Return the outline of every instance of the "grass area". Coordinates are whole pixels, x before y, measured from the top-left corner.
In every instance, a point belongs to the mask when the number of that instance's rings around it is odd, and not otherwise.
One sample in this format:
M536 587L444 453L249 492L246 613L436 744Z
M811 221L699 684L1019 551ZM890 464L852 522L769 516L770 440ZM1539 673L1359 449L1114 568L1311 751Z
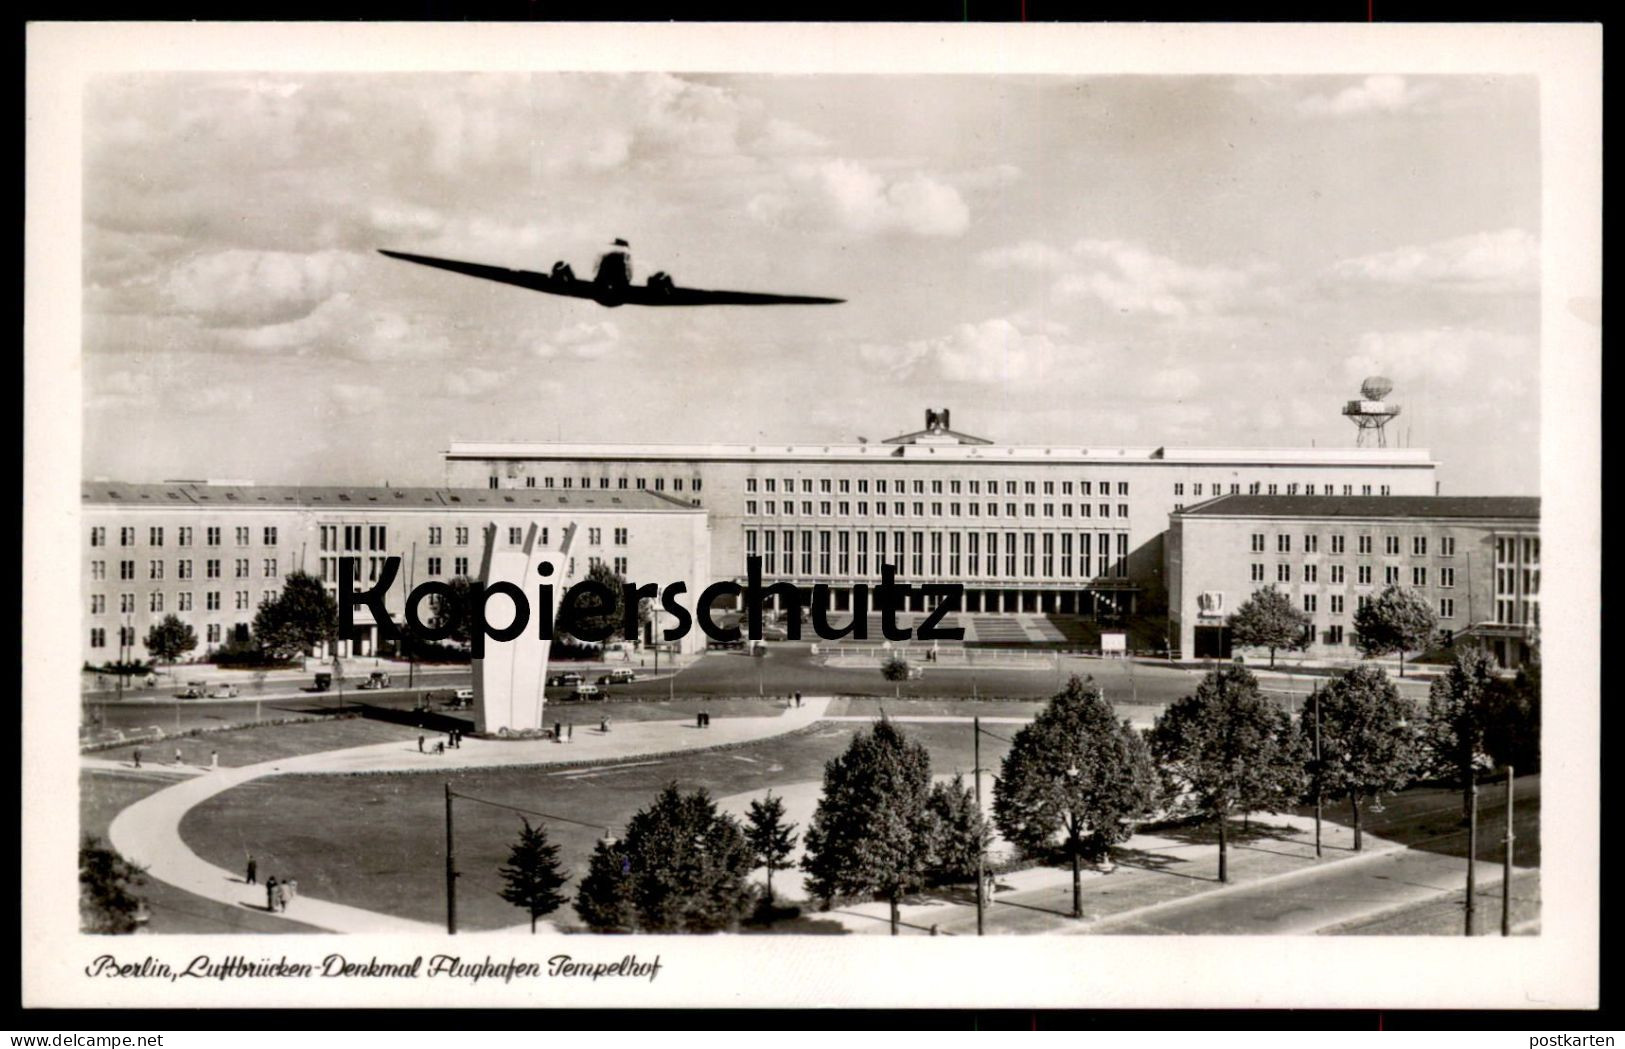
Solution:
M156 743L130 745L95 752L95 758L131 763L134 749L141 748L143 764L165 765L173 762L176 749L181 750L183 763L200 766L208 766L211 751L217 752L220 766L235 767L311 753L399 740L416 740L419 729L358 718L337 718L326 721L239 728Z
M725 698L679 697L674 700L613 696L604 701L549 701L545 709L546 719L550 725L555 719L567 723L573 718L576 724L596 723L600 715L607 714L615 721L692 720L697 712L706 711L716 718L737 717L777 717L787 709L787 701L781 698Z
M1465 889L1441 897L1381 915L1322 930L1320 934L1349 935L1461 935L1464 928ZM1513 935L1537 934L1541 900L1539 870L1514 875L1511 894L1511 925L1514 930L1533 922L1536 926ZM1480 935L1500 935L1502 907L1501 883L1499 879L1491 884L1475 886L1475 934Z
M879 716L883 713L896 717L920 716L985 717L1015 717L1031 719L1044 709L1048 699L981 699L942 697L930 698L893 698L842 696L831 701L826 713L833 716ZM1113 703L1124 717L1134 713L1138 710L1124 700ZM1005 725L994 729L1002 734L1016 730L1019 726Z
M1420 850L1466 858L1468 833L1463 816L1461 789L1444 786L1418 786L1382 800L1383 812L1371 812L1369 801L1362 804L1362 828L1384 839ZM1521 867L1540 867L1540 775L1517 777L1514 790L1514 865ZM1479 793L1478 860L1491 862L1500 858L1505 827L1505 798L1503 786L1481 784ZM1347 800L1327 802L1323 818L1351 827L1352 813ZM1302 815L1313 815L1312 805L1295 810Z
M147 902L150 918L145 931L156 934L192 934L266 932L317 932L315 928L262 913L209 900L170 886L156 879L149 878L135 891ZM107 828L120 810L174 782L172 778L140 773L87 771L80 774L81 831L107 840Z
M673 779L686 791L703 785L715 797L822 778L824 763L841 752L863 724L821 724L809 733L771 739L742 749L581 769L500 769L356 777L282 776L258 780L219 795L190 812L182 822L182 836L203 859L235 870L245 846L256 852L262 873L298 878L306 895L431 922L444 920L445 783L461 794L566 817L592 826L547 820L566 867L583 874L593 847L606 828L619 835L627 819ZM498 896L500 868L521 826L519 813L458 800L455 810L460 922L472 929L519 925L525 916ZM928 746L936 772L970 771L972 742L968 725L908 725L903 731ZM1006 745L984 738L983 762L996 768ZM576 920L568 904L556 917L567 927Z

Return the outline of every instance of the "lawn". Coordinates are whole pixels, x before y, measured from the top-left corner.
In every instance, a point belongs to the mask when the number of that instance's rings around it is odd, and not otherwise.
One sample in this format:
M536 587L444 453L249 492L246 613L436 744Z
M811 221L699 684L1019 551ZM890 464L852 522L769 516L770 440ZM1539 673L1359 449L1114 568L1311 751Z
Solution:
M311 753L400 740L415 740L421 731L415 728L359 718L337 718L330 720L240 728L208 733L194 737L121 747L95 752L94 757L123 762L132 762L132 751L140 746L143 764L165 765L173 762L176 749L181 749L184 764L208 766L211 752L217 752L220 766L235 767Z
M146 901L151 916L145 930L157 934L184 934L319 931L301 924L287 921L259 912L215 902L175 888L155 879L148 879L134 891ZM170 784L172 779L138 773L87 771L80 774L81 833L94 835L106 842L107 829L113 818L122 809Z
M824 762L841 753L862 723L821 723L810 732L768 740L740 749L582 769L507 769L350 777L280 776L254 781L215 797L186 815L181 835L204 859L234 870L246 846L256 852L263 873L297 878L308 895L430 922L444 921L445 783L458 793L570 818L590 826L549 819L548 828L568 869L584 873L591 850L606 828L618 836L628 818L672 780L688 791L703 785L715 797L822 778ZM520 814L462 799L455 804L459 920L472 929L521 925L523 914L499 898L498 870L520 828ZM972 741L968 725L904 725L904 734L927 745L936 773L970 770ZM983 764L996 768L1006 746L996 740L983 739ZM557 916L567 926L576 921L568 904Z

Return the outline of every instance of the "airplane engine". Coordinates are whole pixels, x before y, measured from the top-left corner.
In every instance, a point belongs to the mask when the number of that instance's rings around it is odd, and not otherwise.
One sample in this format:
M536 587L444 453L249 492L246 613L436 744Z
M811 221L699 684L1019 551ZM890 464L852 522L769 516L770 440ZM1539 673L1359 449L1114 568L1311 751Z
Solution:
M562 260L554 263L551 272L551 276L556 279L567 280L575 280L573 271L569 265Z
M647 281L647 286L651 289L663 293L669 293L673 287L673 280L668 274L662 271L651 275Z

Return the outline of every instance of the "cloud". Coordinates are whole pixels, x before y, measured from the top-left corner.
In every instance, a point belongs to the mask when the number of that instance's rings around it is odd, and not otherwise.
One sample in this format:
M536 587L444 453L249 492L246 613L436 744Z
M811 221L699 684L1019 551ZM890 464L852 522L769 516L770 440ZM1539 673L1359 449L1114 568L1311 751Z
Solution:
M550 335L532 345L530 350L534 355L545 359L562 356L585 360L599 360L609 355L619 345L620 331L613 322L587 322L583 321L557 329Z
M1067 252L1036 241L1029 240L1013 245L981 252L976 258L978 264L991 269L1013 269L1038 272L1058 272L1069 267L1074 260Z
M446 388L452 395L460 397L477 397L494 391L509 383L510 373L500 370L476 367L470 367L449 374L446 378Z
M1054 325L1034 326L1004 317L957 325L949 334L932 339L911 341L899 347L868 343L860 348L860 357L867 363L903 376L981 384L1018 384L1044 381L1064 364L1069 369L1085 362L1087 350L1059 341L1063 330Z
M756 195L747 203L747 213L764 224L812 227L835 225L848 232L864 235L899 233L927 237L959 237L969 228L970 210L956 187L934 176L920 172L890 179L859 162L842 158L795 166L787 175L788 186Z
M308 254L230 249L193 256L173 269L163 283L163 295L172 310L191 317L208 327L249 327L293 321L305 317L351 282L361 265L356 254L327 250Z
M1086 239L1074 244L1070 251L1074 268L1057 279L1055 291L1060 298L1092 298L1123 314L1148 314L1168 318L1181 318L1196 314L1208 315L1225 312L1259 298L1259 282L1274 269L1261 263L1242 267L1189 265L1151 251L1142 246L1124 241Z
M1491 375L1497 367L1514 364L1532 370L1535 365L1532 345L1524 337L1475 329L1431 328L1365 333L1358 338L1355 352L1343 362L1343 375L1353 385L1372 375L1385 375L1396 382L1396 399L1401 398L1407 382L1460 382L1474 375Z
M1343 260L1331 269L1336 278L1399 286L1430 286L1486 294L1500 294L1534 290L1538 285L1540 269L1539 241L1533 234L1519 228L1479 233L1421 245L1413 245Z
M1330 95L1317 94L1301 99L1296 108L1305 116L1345 116L1373 112L1396 112L1410 108L1434 95L1437 90L1431 85L1408 85L1404 77L1389 75L1368 76L1359 84Z

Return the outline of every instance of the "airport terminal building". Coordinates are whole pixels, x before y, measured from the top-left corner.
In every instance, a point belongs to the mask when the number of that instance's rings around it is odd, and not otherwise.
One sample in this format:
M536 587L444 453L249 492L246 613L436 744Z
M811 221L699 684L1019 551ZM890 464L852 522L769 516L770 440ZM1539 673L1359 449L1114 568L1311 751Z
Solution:
M709 531L704 511L655 491L493 491L487 488L299 487L197 482L150 484L88 482L81 485L82 591L86 609L82 659L91 664L149 657L142 642L151 626L173 613L197 632L197 658L230 639L247 639L261 601L279 592L286 574L299 570L318 576L336 597L341 557L359 559L358 591L372 588L387 556L401 557L401 570L385 601L392 620L402 623L406 596L417 583L479 574L486 527L494 525L497 547L518 547L533 523L543 549L559 550L567 527L575 526L566 578L579 579L594 561L604 561L628 580L662 584L701 578L710 570ZM355 610L360 639L339 642L339 655L371 655L378 651L379 630L364 605ZM685 652L704 647L704 636L694 629L679 643ZM693 582L683 605L692 610Z
M1436 465L1426 450L1403 448L1228 448L1033 446L1002 444L951 429L948 410L931 410L920 430L874 443L716 445L453 442L445 455L447 483L462 488L598 494L652 492L703 509L711 525L709 578L743 580L749 555L761 556L766 580L831 585L836 609L845 609L852 584L879 581L881 563L895 564L903 581L963 584L968 612L1164 617L1169 607L1164 544L1171 514L1219 495L1307 495L1330 498L1430 496L1437 492Z
M1353 618L1356 609L1390 584L1410 588L1424 598L1453 642L1471 638L1483 644L1503 667L1515 668L1528 659L1540 621L1540 499L1533 497L1447 497L1401 496L1386 498L1226 494L1173 513L1167 539L1171 633L1179 650L1194 658L1229 658L1232 645L1225 619L1256 590L1274 586L1313 620L1310 655L1341 659L1355 658Z

